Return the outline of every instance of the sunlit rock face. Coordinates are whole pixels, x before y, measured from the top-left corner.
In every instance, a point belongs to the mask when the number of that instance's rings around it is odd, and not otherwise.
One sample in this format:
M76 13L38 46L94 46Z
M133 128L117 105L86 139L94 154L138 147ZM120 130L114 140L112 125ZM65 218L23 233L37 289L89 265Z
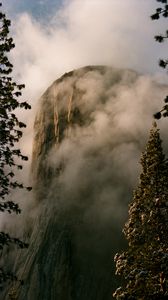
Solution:
M138 75L134 71L116 69L100 66L90 66L67 73L53 83L41 97L35 123L35 128L32 167L32 174L34 185L34 206L37 210L37 217L32 225L32 232L30 236L29 248L18 258L15 269L19 277L25 281L23 286L16 286L15 291L19 300L105 300L112 299L112 293L118 284L115 274L113 259L115 253L124 247L122 232L122 227L126 219L127 211L127 205L132 195L132 190L138 179L138 162L149 127L152 121L152 114L156 109L157 98L164 92L164 88L154 83L147 77Z

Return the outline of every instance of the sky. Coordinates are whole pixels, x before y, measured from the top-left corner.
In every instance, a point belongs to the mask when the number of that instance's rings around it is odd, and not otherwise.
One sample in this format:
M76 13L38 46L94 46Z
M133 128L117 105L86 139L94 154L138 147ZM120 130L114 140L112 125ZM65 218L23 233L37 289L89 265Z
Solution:
M3 4L3 5L6 9L11 15L16 16L16 14L20 14L21 13L26 12L32 15L37 19L42 22L43 18L46 19L62 6L62 1L60 0L38 0L34 1L22 0L5 0Z
M25 114L21 113L20 117L24 119L28 126L26 132L26 136L32 136L33 126L35 114L37 110L38 100L45 90L56 79L66 72L87 65L104 65L132 69L143 74L148 74L153 78L160 80L165 80L164 71L158 67L158 59L166 57L166 43L162 44L156 43L153 36L166 30L166 20L152 21L150 16L160 4L153 0L64 0L2 0L3 8L12 22L10 35L14 38L15 48L10 54L10 58L14 66L13 73L15 80L19 83L24 83L26 87L23 93L23 98L29 102L32 106L32 111ZM26 143L23 139L24 148L27 154L31 153L31 144L28 138Z
M56 78L66 72L79 67L90 64L102 64L134 69L140 72L153 74L162 73L158 66L158 61L160 57L165 57L166 53L166 46L158 44L154 40L154 35L163 32L166 28L166 21L151 21L150 16L155 10L158 4L155 0L92 0L38 0L34 1L22 0L4 0L3 6L12 21L12 33L16 46L12 54L12 58L15 68L15 75L23 81L31 91L30 98L38 97L39 93L43 90Z

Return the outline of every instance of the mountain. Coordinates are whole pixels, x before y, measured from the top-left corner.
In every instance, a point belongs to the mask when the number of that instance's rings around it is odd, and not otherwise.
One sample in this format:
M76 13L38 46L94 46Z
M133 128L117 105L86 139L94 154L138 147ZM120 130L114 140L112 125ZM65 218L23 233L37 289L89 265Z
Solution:
M116 252L124 248L124 239L122 235L122 228L127 216L127 206L132 194L133 187L136 183L139 171L137 163L144 145L146 130L150 123L150 115L155 108L153 104L158 95L164 88L153 82L147 77L138 74L131 70L124 70L101 66L88 66L65 74L54 82L45 92L40 99L34 127L34 142L32 164L33 194L33 201L37 216L24 224L24 236L29 238L29 248L17 255L14 266L14 270L20 278L24 280L23 287L18 283L12 284L5 299L34 300L112 300L112 293L119 283L115 275L115 268L113 258ZM149 97L153 99L151 106L146 104Z

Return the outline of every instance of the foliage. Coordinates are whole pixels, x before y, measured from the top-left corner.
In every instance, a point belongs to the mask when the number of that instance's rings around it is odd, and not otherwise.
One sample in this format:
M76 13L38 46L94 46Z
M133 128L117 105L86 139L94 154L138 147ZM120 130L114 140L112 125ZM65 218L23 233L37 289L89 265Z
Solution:
M168 1L166 0L157 0L157 2L160 2L162 6L163 7L158 7L155 12L151 17L152 20L157 20L161 18L159 17L167 18L168 16ZM164 100L165 104L166 103L160 111L154 114L155 119L159 119L163 116L164 117L168 117L168 96L166 96ZM167 31L166 29L165 34L161 35L157 35L155 36L155 40L160 43L164 42L168 37L168 29ZM159 66L165 69L167 69L168 65L168 59L160 59L159 62Z
M116 266L116 274L121 275L124 281L123 287L118 288L114 294L114 297L118 300L141 300L168 299L168 241L167 239L168 233L168 163L163 153L159 131L155 124L151 130L149 140L141 159L142 171L139 184L133 195L133 199L129 207L129 217L123 231L128 242L128 250L120 254L116 254L115 258Z
M18 188L24 188L23 184L19 182L15 179L16 169L22 169L22 164L15 162L20 159L23 160L28 160L27 156L22 155L20 149L16 148L16 145L22 136L22 128L27 127L23 122L19 121L15 111L18 109L31 109L30 105L26 102L19 102L18 97L22 95L21 91L25 85L14 82L11 75L13 69L13 65L10 62L7 55L15 46L11 37L9 37L9 27L11 22L7 19L5 14L0 11L0 211L3 212L7 211L9 213L15 212L17 215L21 212L19 205L10 199L12 190ZM16 244L20 248L27 247L27 244L16 238L12 238L6 233L0 231L0 250L2 251L5 245L8 245L12 243ZM8 279L12 279L14 275L4 272L2 268L0 268L0 284ZM29 187L24 187L28 190L32 189ZM0 2L0 8L2 5Z

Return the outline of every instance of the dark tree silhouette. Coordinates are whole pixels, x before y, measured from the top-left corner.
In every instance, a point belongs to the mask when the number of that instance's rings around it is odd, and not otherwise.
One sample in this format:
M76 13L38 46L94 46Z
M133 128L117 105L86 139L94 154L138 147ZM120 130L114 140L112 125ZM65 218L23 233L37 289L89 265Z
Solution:
M168 17L168 1L166 0L158 0L156 1L161 3L161 7L158 7L153 15L151 15L151 19L153 20L157 20L161 18L161 17L166 18ZM155 119L159 119L163 116L164 117L168 117L168 96L166 96L164 100L165 104L160 111L154 114ZM166 29L165 34L161 35L157 35L155 36L155 40L160 43L164 42L168 37L168 29L167 31ZM168 65L168 59L160 59L159 62L159 66L165 69L167 69Z
M114 294L114 297L118 300L155 300L168 299L168 219L168 162L163 153L159 131L157 128L155 123L152 129L151 128L149 139L141 158L142 172L140 176L140 182L134 193L132 202L129 207L129 217L123 231L128 243L128 250L120 254L116 254L115 258L116 264L116 274L123 276L123 287L118 288Z
M11 193L13 189L24 188L31 191L31 187L26 187L15 179L16 169L22 169L22 165L15 161L22 160L27 160L28 158L21 153L20 149L16 148L18 142L22 136L22 128L27 127L23 122L19 121L15 113L16 109L31 109L30 105L26 102L19 102L18 97L22 95L21 91L24 87L24 85L15 83L12 78L12 74L13 66L10 62L7 55L15 46L12 39L9 35L9 27L11 22L7 19L5 14L0 10L0 211L3 212L13 213L19 214L21 211L18 204L13 202L11 198ZM16 238L11 237L8 233L0 232L0 251L2 252L5 245L14 244L21 248L27 247L27 244ZM12 273L6 273L1 265L0 268L0 287L5 280L12 279L17 279ZM2 5L0 2L0 8Z

